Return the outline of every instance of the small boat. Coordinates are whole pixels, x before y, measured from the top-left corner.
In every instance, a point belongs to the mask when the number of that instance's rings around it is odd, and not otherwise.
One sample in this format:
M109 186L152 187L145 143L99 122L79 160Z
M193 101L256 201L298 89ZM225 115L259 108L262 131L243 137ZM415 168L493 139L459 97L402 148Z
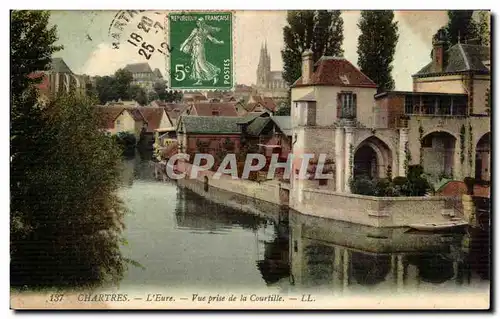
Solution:
M466 221L462 220L460 221L454 221L438 223L431 223L415 224L411 224L407 226L410 227L410 228L423 231L434 231L447 230L455 228L467 226L468 224Z

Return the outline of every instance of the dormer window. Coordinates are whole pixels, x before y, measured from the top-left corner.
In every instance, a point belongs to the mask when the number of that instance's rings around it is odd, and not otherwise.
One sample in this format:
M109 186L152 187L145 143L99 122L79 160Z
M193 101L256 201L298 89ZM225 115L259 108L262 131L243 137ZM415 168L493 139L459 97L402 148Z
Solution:
M349 85L350 83L348 78L347 75L343 74L338 76L340 77L340 79L344 85Z

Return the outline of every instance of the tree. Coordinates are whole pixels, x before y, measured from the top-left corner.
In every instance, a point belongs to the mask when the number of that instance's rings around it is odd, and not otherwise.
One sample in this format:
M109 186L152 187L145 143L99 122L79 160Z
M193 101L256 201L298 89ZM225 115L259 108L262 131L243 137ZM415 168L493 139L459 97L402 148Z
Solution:
M11 286L25 288L94 286L110 280L116 281L121 278L126 260L120 252L123 207L118 197L120 149L112 139L101 132L95 106L95 101L85 94L58 95L43 107L37 104L38 93L35 85L38 80L28 77L34 72L48 69L52 54L61 48L53 44L57 39L56 27L49 27L49 13L45 11L13 11L11 15L11 175L11 237Z
M288 11L287 16L287 21L288 25L283 28L285 48L281 51L284 64L283 78L290 86L301 76L301 69L302 53L307 49L313 50L314 58L315 63L322 55L329 55L339 56L343 54L342 43L344 38L343 33L343 20L341 16L341 12L337 10L330 11L324 10L304 10L300 11Z
M479 39L480 44L485 46L489 46L490 44L490 13L487 11L481 11L477 14L479 15L479 20L477 24L477 31Z
M131 72L127 70L123 69L120 69L116 71L114 75L115 79L116 90L118 97L119 98L123 100L128 100L131 98L130 93L130 89L131 83L133 80L133 76Z
M167 89L167 84L164 80L155 82L153 88L157 95L159 100L171 103L174 102L179 102L182 98L182 92L178 91L172 91Z
M147 93L147 97L148 103L149 103L153 101L155 101L159 99L158 94L154 91L150 91Z
M448 22L446 26L447 33L448 37L448 41L449 47L459 42L464 43L470 40L476 39L478 36L477 30L477 26L472 16L474 11L470 10L448 10Z
M157 95L160 100L164 101L165 99L167 90L166 89L166 82L162 80L163 81L158 81L154 83L153 88Z
M101 104L105 104L110 101L115 101L119 99L119 95L117 91L116 82L115 78L110 76L104 76L102 77L97 77L96 82L96 88L98 99Z
M141 87L137 85L132 85L129 90L129 93L132 99L138 103L142 106L147 105L148 103L148 96L145 90Z
M361 32L358 41L357 51L358 55L358 65L363 73L365 74L378 85L378 92L388 91L394 89L394 80L391 74L395 51L398 40L398 26L394 19L394 12L389 10L367 10L361 12L361 17L358 26Z

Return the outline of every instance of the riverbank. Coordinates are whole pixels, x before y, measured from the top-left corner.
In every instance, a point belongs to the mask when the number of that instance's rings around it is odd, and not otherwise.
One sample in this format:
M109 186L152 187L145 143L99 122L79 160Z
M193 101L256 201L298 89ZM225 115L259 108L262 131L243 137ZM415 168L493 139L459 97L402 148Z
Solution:
M293 200L290 196L290 184L274 180L260 182L238 179L234 179L229 175L222 175L218 178L214 178L215 172L209 171L199 171L196 178L184 178L178 180L178 184L191 190L211 200L246 212L255 213L259 211L278 211L286 207L302 214L348 222L373 227L408 227L415 224L430 223L444 223L464 219L460 201L455 198L443 196L421 197L378 197L336 192L324 189L312 188L303 189L299 200ZM182 163L176 168L181 172L186 172L186 176L190 176L193 166L188 163Z

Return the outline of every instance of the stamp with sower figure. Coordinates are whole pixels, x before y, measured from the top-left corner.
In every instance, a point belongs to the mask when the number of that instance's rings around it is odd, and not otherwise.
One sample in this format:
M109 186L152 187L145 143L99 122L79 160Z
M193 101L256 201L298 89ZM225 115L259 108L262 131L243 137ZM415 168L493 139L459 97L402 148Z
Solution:
M168 36L170 47L174 48L170 53L168 66L170 77L169 85L173 89L191 90L208 89L226 90L233 88L234 83L233 74L233 52L232 29L233 17L231 12L186 12L182 13L170 13L167 18L168 24Z

